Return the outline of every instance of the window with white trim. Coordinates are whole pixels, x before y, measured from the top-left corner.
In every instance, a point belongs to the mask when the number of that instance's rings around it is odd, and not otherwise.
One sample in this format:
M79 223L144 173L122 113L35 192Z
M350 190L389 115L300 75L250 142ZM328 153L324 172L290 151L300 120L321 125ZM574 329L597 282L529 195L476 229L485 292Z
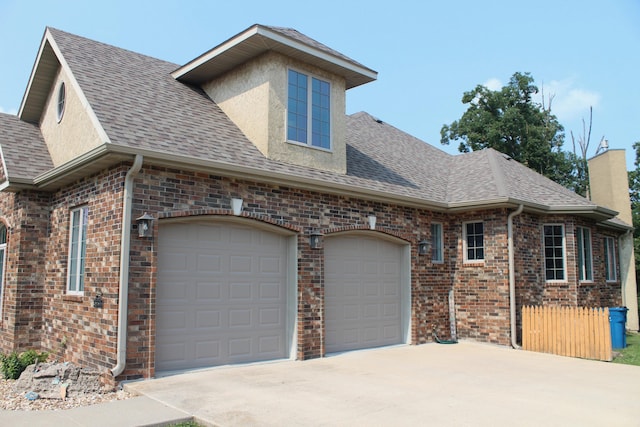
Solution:
M69 252L67 287L67 293L73 295L82 295L84 291L85 268L87 229L88 211L88 207L82 207L71 210L70 229Z
M615 250L615 242L614 238L610 237L604 237L604 253L605 271L606 281L611 282L617 281L616 263Z
M330 83L326 81L289 69L288 74L287 132L287 140L327 150L331 148L330 103Z
M0 223L0 314L2 310L4 295L4 284L6 252L7 244L7 230L5 225Z
M546 281L562 281L566 280L565 267L565 247L564 226L560 224L547 224L543 226L543 239L545 271L545 277Z
M468 223L465 223L463 227L464 235L464 260L469 262L482 261L484 260L484 231L483 222L472 222Z
M60 122L64 114L66 101L66 90L65 83L61 82L58 90L58 94L56 107L57 121Z
M584 227L577 227L576 231L577 235L578 257L579 281L593 281L592 257L591 236L591 230Z
M439 263L443 262L443 229L441 223L431 223L431 261L435 263Z

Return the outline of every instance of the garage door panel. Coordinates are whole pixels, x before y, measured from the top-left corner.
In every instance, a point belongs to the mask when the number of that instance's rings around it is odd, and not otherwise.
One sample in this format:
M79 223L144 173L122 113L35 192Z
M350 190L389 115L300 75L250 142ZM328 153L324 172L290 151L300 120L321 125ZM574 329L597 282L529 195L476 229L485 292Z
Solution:
M259 310L259 321L260 319L259 327L278 327L282 325L282 310L279 308L264 308Z
M275 354L280 350L278 350L282 345L281 338L277 335L273 335L275 336L260 337L258 342L260 354L268 355L269 354Z
M185 282L177 282L169 286L158 288L157 293L157 297L159 305L163 300L174 299L179 299L186 300L188 297L188 289Z
M379 304L375 303L376 304L367 304L363 306L363 320L365 321L370 320L374 320L374 321L379 318L380 318L380 313Z
M379 288L379 284L375 283L366 283L362 285L363 294L362 296L366 298L367 297L379 297L380 295Z
M239 283L229 283L229 298L230 302L235 303L249 303L252 299L252 291L253 283Z
M184 310L165 310L164 314L157 319L157 328L161 328L169 333L172 331L182 331L186 329L187 325L187 315Z
M342 307L343 308L342 312L342 316L335 319L336 321L341 320L349 321L350 320L355 320L359 319L360 315L360 307L355 304L343 304Z
M221 284L218 282L214 283L210 282L202 282L198 281L200 282L196 282L196 295L197 301L201 302L207 300L208 303L214 303L221 300L222 295L221 292Z
M245 309L230 309L228 317L229 321L228 324L229 328L244 328L248 327L252 325L252 311L249 307Z
M236 360L236 362L251 358L252 357L251 344L251 337L243 337L241 338L235 338L229 339L229 357Z
M389 303L385 304L382 304L382 317L385 318L394 318L394 319L398 317L400 313L399 311L400 309L399 305L395 303Z
M378 276L379 274L379 264L376 262L367 262L363 263L362 271L364 275Z
M220 340L214 339L202 339L194 343L195 353L194 357L198 360L214 360L220 358Z
M402 331L401 286L402 246L385 240L354 235L330 237L325 239L325 267L326 352L333 352L403 343Z
M259 295L260 299L266 302L267 301L271 302L276 301L280 301L284 297L281 287L279 283L268 282L266 283L259 283Z
M204 273L219 272L221 271L222 257L218 255L199 254L197 258L197 262L195 267L196 271Z
M396 299L400 296L400 289L395 282L389 283L391 282L384 282L382 286L383 286L383 292L385 297L388 297Z
M281 266L282 261L280 257L259 257L259 271L264 274L282 274L282 264Z
M219 310L200 309L196 311L195 320L195 328L200 330L205 329L220 328L221 324L221 314Z
M159 260L157 299L156 367L157 371L191 368L283 358L287 356L287 281L288 245L286 237L267 231L234 224L196 223L170 223L160 227L158 256Z
M241 273L251 273L252 271L253 261L252 257L246 256L230 256L230 272L234 274Z
M186 355L186 346L184 342L178 343L167 343L157 346L157 350L162 352L165 356L166 363L174 364L185 359Z

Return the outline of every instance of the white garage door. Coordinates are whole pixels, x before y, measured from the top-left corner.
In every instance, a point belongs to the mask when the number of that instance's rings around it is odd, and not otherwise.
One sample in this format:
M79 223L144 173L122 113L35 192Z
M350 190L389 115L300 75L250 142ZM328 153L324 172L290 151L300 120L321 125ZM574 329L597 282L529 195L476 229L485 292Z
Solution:
M285 358L288 353L287 326L287 284L288 238L272 232L236 224L199 222L195 223L162 223L159 228L156 345L156 371L164 371Z
M402 268L403 246L389 241L367 236L349 235L325 238L325 324L326 336L325 349L327 353L397 344L405 342L404 334L405 328L403 310L407 309L403 303Z

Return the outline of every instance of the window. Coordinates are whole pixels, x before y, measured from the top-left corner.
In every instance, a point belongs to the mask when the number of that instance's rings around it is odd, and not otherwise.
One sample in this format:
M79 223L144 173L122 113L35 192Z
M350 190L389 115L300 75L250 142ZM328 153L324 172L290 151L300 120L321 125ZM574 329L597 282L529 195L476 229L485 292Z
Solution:
M484 259L483 222L464 223L465 261L483 261Z
M436 263L443 262L443 233L442 224L438 223L431 223L431 260Z
M593 281L592 262L591 239L590 229L582 227L577 227L578 262L579 274L579 281Z
M565 260L564 227L561 225L543 225L543 238L545 262L545 276L547 281L561 281L565 280Z
M288 140L320 148L330 149L330 83L293 70L288 70L288 97L287 136Z
M4 291L4 270L6 256L7 238L7 230L5 224L0 224L0 314L2 310L2 306Z
M605 237L604 242L604 251L605 271L606 281L612 282L617 280L616 266L615 249L615 243L614 238L610 237Z
M88 207L82 207L71 211L71 227L69 249L69 262L67 292L69 294L83 294L84 290L86 245L88 210Z
M64 112L65 108L66 96L66 91L65 84L63 81L60 85L58 92L57 107L57 120L59 123L62 119Z

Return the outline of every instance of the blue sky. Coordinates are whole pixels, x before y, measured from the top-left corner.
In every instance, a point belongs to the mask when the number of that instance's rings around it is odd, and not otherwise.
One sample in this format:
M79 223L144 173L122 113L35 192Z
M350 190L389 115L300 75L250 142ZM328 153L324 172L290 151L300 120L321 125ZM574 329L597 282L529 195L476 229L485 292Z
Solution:
M366 111L382 120L450 153L457 153L457 146L441 146L439 133L442 126L460 118L466 107L461 102L462 94L480 84L496 89L507 83L513 72L530 72L545 94L554 94L552 110L566 129L565 148L572 151L570 132L577 138L582 135L582 119L588 122L589 106L593 106L593 125L589 155L593 155L603 135L611 148L626 148L628 169L634 168L633 142L640 141L640 48L640 0L541 0L529 2L499 0L397 1L325 1L318 3L295 1L200 1L182 2L115 0L105 2L0 0L0 111L15 114L20 105L45 27L50 26L96 40L180 64L185 63L255 23L294 28L379 72L378 80L347 92L347 113Z

